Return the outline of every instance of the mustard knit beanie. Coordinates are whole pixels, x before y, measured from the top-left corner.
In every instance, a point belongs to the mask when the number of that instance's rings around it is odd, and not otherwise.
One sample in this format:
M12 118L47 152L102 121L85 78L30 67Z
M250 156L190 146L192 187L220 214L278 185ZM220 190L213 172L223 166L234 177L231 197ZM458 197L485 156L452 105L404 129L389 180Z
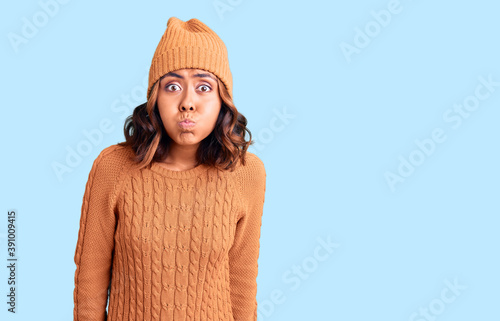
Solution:
M206 70L216 75L224 84L231 97L232 97L232 75L230 70L226 46L216 33L203 23L197 19L193 18L185 22L175 17L170 17L167 23L167 27L158 45L154 54L149 72L149 78L147 94L149 100L151 89L155 82L168 72L186 68L192 68Z

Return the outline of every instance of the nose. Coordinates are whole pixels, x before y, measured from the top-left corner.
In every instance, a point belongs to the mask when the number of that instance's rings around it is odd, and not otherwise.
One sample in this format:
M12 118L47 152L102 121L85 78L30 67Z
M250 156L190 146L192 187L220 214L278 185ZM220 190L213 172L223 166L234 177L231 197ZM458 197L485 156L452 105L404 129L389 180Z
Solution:
M181 101L179 107L180 112L188 110L192 111L195 110L195 106L194 101L195 97L194 89L190 88L190 85L185 91L184 89L183 97Z

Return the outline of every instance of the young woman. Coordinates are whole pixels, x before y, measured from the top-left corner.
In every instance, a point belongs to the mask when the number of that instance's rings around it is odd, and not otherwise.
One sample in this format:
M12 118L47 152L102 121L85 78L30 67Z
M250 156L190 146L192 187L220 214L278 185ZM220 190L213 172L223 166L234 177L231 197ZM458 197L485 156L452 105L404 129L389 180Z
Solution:
M126 121L124 130L126 141L106 148L97 157L90 172L84 195L75 258L74 321L114 320L224 320L257 320L257 282L260 235L266 184L266 173L262 160L246 150L252 142L246 118L238 112L232 101L232 79L224 43L213 31L197 19L182 21L174 17L168 19L167 28L156 49L150 70L146 103L137 107ZM250 141L245 140L246 130L250 135Z

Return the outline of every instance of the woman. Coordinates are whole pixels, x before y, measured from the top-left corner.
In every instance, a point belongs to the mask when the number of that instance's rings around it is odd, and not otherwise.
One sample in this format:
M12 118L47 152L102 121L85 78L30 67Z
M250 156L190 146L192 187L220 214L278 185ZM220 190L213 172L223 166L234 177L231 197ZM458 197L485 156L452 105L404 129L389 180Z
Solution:
M232 79L224 43L213 31L196 18L185 22L173 17L168 20L167 28L156 49L150 70L146 103L137 107L126 121L124 130L126 141L106 148L97 157L90 172L84 195L75 258L74 321L96 320L257 320L256 296L260 234L265 193L266 173L262 160L246 150L252 141L246 118L237 111L232 101ZM245 141L245 131L250 134L250 140Z

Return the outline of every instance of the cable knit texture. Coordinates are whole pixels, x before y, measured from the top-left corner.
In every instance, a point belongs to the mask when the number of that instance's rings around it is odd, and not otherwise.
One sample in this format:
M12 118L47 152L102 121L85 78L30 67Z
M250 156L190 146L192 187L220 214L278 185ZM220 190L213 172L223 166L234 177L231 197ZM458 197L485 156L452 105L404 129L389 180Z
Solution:
M112 145L101 152L94 162L87 181L81 212L80 225L74 260L76 264L74 296L74 321L186 320L257 321L257 279L261 228L266 182L266 175L263 163L255 154L247 152L245 167L239 162L234 172L223 171L204 165L183 171L173 171L156 162L140 170L131 168L133 151L126 147Z

